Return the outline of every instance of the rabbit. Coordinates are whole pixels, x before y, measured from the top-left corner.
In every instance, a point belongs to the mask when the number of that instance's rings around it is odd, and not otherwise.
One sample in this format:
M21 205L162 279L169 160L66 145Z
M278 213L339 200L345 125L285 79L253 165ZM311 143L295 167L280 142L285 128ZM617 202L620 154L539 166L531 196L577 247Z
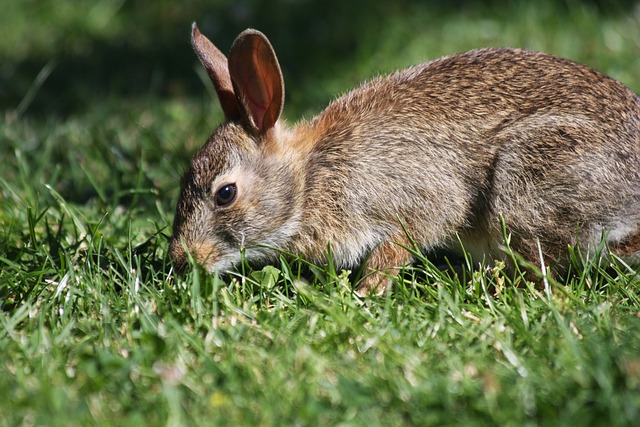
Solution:
M243 257L252 262L265 263L277 261L280 250L299 255L316 264L326 263L329 252L338 268L363 267L365 273L355 290L362 294L387 290L400 268L413 260L408 248L464 250L476 260L506 260L500 217L511 235L510 247L528 260L560 269L567 266L569 244L591 255L603 240L610 252L630 262L640 262L640 98L617 81L583 65L551 55L513 48L486 48L447 56L388 75L376 77L338 98L316 117L288 126L281 117L285 97L283 78L274 50L264 33L247 28L235 40L227 58L192 24L192 45L215 87L225 118L193 159L182 179L169 252L177 267L184 266L189 254L209 271L229 272Z

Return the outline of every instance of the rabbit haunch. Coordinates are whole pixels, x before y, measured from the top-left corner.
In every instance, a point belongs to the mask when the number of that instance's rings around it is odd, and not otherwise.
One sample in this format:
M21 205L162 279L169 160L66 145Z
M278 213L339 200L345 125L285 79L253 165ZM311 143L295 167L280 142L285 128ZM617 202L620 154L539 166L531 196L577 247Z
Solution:
M567 258L567 246L574 244L589 254L604 237L614 253L640 261L640 99L619 82L587 67L550 55L515 49L483 49L443 58L383 77L376 78L333 102L314 119L288 126L278 119L284 103L284 84L275 54L265 35L249 29L238 36L227 58L193 26L192 43L215 86L226 119L195 157L182 182L182 190L176 212L170 253L178 265L185 263L188 252L209 270L227 270L239 261L242 250L249 261L274 261L277 249L298 254L315 263L325 262L329 243L337 266L352 267L364 262L371 273L360 282L360 290L381 290L401 265L411 262L406 234L424 248L459 247L458 238L477 260L504 258L499 220L501 214L511 235L511 248L535 262L539 257L538 240L546 263L562 268ZM219 203L219 190L231 185L236 197L229 203Z

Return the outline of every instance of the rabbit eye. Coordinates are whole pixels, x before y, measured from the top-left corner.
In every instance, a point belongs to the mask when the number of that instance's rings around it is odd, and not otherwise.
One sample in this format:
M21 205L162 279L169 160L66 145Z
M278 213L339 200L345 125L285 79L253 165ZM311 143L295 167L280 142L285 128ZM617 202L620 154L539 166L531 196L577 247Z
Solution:
M215 202L217 206L222 207L226 206L230 204L235 200L237 193L237 189L236 184L228 184L221 187L216 193L215 198Z

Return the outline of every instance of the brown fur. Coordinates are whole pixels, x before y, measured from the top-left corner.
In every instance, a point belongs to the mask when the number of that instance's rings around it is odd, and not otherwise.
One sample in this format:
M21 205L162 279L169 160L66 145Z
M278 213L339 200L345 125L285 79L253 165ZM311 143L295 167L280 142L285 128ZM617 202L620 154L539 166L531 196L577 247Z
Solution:
M634 258L640 250L640 99L620 83L583 65L545 54L515 49L484 49L446 57L370 81L333 102L315 119L288 127L278 120L285 93L278 64L267 38L250 29L239 36L229 57L238 104L227 109L240 108L243 116L220 126L195 158L185 176L175 218L171 254L178 261L186 259L182 243L210 269L228 269L245 247L248 258L269 262L275 254L264 245L299 254L316 263L323 263L330 243L337 265L345 267L356 266L370 255L368 269L390 271L411 261L408 253L395 243L406 244L405 231L424 248L455 247L459 237L474 257L504 258L498 218L502 215L512 236L512 248L535 262L538 257L538 240L547 261L564 262L567 245L576 244L588 252L597 245L602 235ZM214 193L224 183L237 183L239 195L231 206L214 206ZM380 276L368 275L360 289L379 290ZM196 52L204 50L195 37ZM260 55L254 55L251 46L258 46ZM201 248L211 248L210 257Z

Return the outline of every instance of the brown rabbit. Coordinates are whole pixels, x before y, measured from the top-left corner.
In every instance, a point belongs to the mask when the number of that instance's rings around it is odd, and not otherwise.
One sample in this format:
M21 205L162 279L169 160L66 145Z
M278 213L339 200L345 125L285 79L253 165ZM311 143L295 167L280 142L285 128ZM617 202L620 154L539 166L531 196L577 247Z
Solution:
M501 214L511 235L511 248L533 262L539 259L538 240L546 263L566 264L568 245L576 245L589 255L604 238L611 251L632 261L640 261L640 98L616 81L585 66L550 55L516 49L483 49L445 57L373 80L337 99L315 118L288 127L280 118L284 100L284 84L276 55L266 36L255 30L244 30L233 43L228 60L193 24L192 45L213 82L226 118L196 155L183 178L170 247L171 255L178 267L186 262L187 251L209 270L227 271L241 259L241 250L249 261L274 261L278 249L300 255L315 263L325 263L329 244L336 265L347 268L366 263L368 274L359 285L359 291L384 290L395 269L411 262L407 234L424 249L464 247L477 260L504 258L499 220Z

